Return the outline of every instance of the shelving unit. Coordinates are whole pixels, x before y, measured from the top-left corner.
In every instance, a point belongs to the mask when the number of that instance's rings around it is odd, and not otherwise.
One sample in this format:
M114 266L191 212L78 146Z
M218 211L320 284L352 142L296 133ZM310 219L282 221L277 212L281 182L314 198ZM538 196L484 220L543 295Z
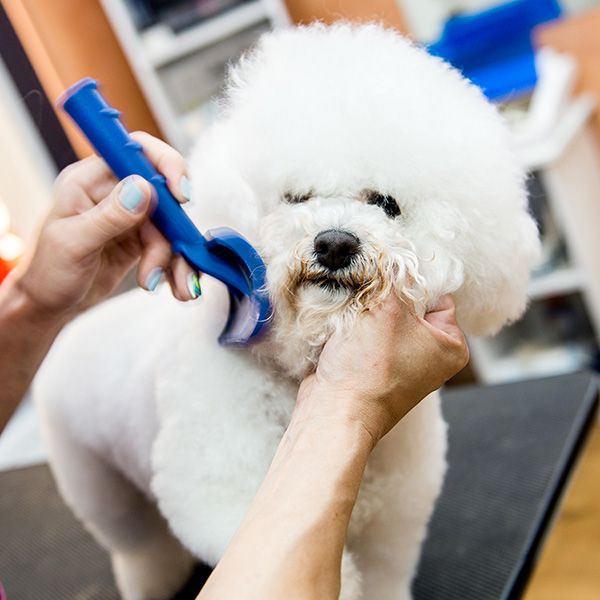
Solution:
M133 16L124 0L102 0L102 4L149 105L167 140L182 152L188 150L193 141L210 121L214 112L213 99L220 91L227 63L236 59L263 32L275 27L288 24L289 18L283 0L254 0L242 3L221 14L202 21L180 32L174 32L166 23L158 23L142 31L137 30Z
M531 301L543 299L552 295L562 295L585 290L587 285L584 272L580 268L571 266L564 266L556 269L547 274L534 277L531 282L529 288L529 297Z
M155 68L160 68L195 51L234 35L269 18L265 5L259 0L254 0L195 26L181 33L174 33L168 26L161 24L153 27L142 33L141 38L150 62Z

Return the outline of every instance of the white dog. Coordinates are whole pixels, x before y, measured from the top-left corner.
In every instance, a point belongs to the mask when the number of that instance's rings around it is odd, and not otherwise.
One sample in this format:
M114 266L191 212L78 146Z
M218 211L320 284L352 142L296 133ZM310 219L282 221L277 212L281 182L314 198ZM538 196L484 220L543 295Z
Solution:
M168 598L184 583L196 558L213 565L218 561L259 486L290 417L299 381L313 366L326 339L335 329L351 327L356 316L392 290L411 299L421 314L445 293L454 294L459 323L470 334L491 334L524 311L529 270L538 254L538 232L527 211L524 177L509 149L509 135L495 109L456 71L399 36L376 25L339 25L289 29L266 35L231 72L219 120L201 140L191 161L197 223L203 229L226 224L238 230L254 244L267 263L269 292L276 312L269 333L249 349L227 349L215 343L227 316L227 294L222 284L205 277L203 300L182 307L165 292L158 296L135 290L86 313L63 333L39 376L35 392L43 411L52 466L65 500L110 553L119 589L126 600ZM380 444L371 458L352 519L343 562L342 598L407 599L434 503L441 489L445 468L446 429L437 392L420 404Z

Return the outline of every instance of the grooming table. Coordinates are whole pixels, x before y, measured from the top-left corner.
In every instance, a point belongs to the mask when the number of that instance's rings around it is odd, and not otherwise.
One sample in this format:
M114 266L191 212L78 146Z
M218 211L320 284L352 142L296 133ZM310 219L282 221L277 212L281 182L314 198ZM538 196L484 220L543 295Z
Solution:
M449 468L444 488L431 523L414 589L414 600L493 600L518 598L523 590L551 519L593 418L598 396L597 380L590 374L582 373L554 378L489 387L467 387L445 392L443 398L444 413L449 423ZM112 580L108 558L71 515L58 496L47 466L37 466L0 473L0 576L10 600L117 600L118 596ZM201 568L177 600L193 599L207 571Z

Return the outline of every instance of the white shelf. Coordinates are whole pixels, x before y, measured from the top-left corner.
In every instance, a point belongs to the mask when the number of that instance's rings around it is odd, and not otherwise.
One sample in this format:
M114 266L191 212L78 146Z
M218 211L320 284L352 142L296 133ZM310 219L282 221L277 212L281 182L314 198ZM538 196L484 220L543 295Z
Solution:
M180 33L175 33L166 25L157 25L144 32L141 37L149 60L155 68L161 67L186 55L224 39L265 20L269 19L265 4L256 0L249 3L243 4L220 15L206 20L191 28Z
M585 278L582 270L574 267L561 267L547 274L537 276L531 279L529 290L529 296L533 301L553 295L560 295L583 290L585 287Z
M239 34L263 22L269 23L270 27L286 26L290 23L284 0L253 0L231 9L223 14L208 19L178 34L173 33L166 25L156 26L142 33L138 31L124 0L101 0L103 7L118 38L147 101L167 141L184 154L199 134L197 125L200 121L192 114L181 116L176 106L173 92L163 80L166 65L178 67L177 63L189 57L202 62L203 56L198 50L213 47L220 41L237 39Z
M520 349L514 354L507 356L488 357L485 363L479 365L479 374L484 384L491 384L570 373L577 371L586 367L589 360L589 349L583 345L574 343L553 347Z
M581 95L570 102L550 133L536 140L531 140L525 145L514 144L514 150L521 165L530 171L537 170L549 166L565 153L568 147L594 112L596 107L595 99L588 95Z

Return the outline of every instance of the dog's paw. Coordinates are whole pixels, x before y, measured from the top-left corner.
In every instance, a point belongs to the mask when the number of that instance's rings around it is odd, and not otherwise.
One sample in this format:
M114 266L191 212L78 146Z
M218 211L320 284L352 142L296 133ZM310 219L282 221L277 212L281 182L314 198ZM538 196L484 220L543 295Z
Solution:
M111 557L113 570L118 589L123 600L169 600L181 589L191 574L196 561L192 555L186 550L173 537L166 537L130 551L114 553Z

